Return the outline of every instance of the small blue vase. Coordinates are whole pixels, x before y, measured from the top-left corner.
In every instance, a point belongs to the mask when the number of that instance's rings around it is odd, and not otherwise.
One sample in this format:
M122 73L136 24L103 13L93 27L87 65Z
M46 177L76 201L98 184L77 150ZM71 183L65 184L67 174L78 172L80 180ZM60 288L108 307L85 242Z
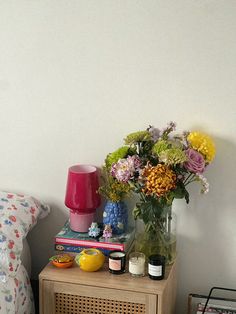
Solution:
M122 201L115 202L108 200L105 205L103 215L103 224L109 224L111 225L113 234L121 234L125 232L126 230L127 225L128 221L128 212L126 204Z

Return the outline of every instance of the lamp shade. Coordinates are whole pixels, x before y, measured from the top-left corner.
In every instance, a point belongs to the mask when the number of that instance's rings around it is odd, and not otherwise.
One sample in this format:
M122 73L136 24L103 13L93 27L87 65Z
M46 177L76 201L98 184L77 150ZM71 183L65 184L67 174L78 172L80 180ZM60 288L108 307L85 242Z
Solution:
M65 201L65 205L73 211L77 211L81 213L87 213L94 212L97 207L99 207L101 201L98 192L97 192L99 187L98 176L97 168L93 166L89 165L75 165L70 167L68 173L67 185L66 190Z

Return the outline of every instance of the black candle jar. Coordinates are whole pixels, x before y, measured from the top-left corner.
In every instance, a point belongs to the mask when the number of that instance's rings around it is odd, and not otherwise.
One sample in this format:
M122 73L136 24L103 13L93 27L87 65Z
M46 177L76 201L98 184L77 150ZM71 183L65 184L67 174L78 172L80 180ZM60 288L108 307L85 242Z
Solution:
M125 272L126 256L127 255L123 252L119 251L112 251L114 252L110 252L109 257L109 271L113 274L121 274Z
M153 279L154 280L161 280L164 278L165 274L165 256L159 255L151 255L150 257L149 255L148 268L148 272L149 278Z

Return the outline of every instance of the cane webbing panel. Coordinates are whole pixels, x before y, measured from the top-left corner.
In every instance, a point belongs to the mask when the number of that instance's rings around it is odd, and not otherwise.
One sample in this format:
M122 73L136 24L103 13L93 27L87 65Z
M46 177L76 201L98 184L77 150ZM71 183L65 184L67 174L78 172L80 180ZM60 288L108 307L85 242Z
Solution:
M55 293L55 313L58 314L145 314L145 304L130 303L132 302L117 301L105 299L96 298L92 297L87 297L75 295L59 293Z

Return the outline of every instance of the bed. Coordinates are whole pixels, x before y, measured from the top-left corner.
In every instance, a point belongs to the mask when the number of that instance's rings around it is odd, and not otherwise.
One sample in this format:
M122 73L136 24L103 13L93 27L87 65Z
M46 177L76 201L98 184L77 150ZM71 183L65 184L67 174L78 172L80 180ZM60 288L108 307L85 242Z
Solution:
M28 233L36 224L38 220L47 216L50 210L48 206L43 204L33 197L5 192L0 192L0 314L34 314L34 303L32 291L30 283L31 265L31 258L29 246L26 237Z

